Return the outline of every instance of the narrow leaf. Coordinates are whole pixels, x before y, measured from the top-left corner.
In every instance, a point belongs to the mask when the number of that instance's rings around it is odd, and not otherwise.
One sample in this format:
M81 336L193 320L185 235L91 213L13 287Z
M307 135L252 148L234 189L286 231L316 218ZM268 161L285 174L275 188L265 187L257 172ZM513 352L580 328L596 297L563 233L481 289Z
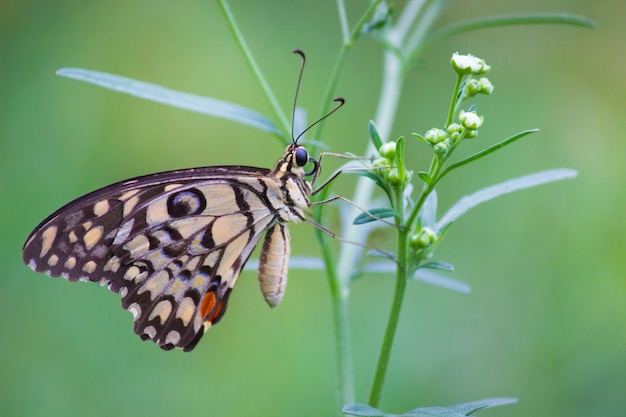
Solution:
M417 133L413 132L412 135L417 139L426 144L430 146L432 146L423 136Z
M311 270L322 271L325 269L324 262L321 258L314 257L298 256L292 256L289 260L289 269L292 270L298 269L301 270ZM249 271L254 271L258 270L259 260L257 259L251 259L247 261L244 267L244 270Z
M563 24L576 26L586 28L592 28L595 26L594 21L586 17L562 13L534 13L532 14L508 15L492 16L463 21L448 25L435 30L431 31L420 48L424 49L428 45L444 38L472 31L496 27L519 25L544 24Z
M368 209L369 213L362 213L357 216L353 221L353 225L358 225L372 222L381 219L392 217L397 217L398 215L397 211L392 208L376 208L369 210ZM375 218L370 217L374 216Z
M528 188L547 183L574 177L578 174L575 170L567 169L555 169L536 173L506 181L483 189L462 198L448 210L448 211L438 222L436 228L437 233L449 224L457 219L473 207L502 195L515 191Z
M380 149L383 144L374 122L370 119L368 126L371 141L377 151Z
M385 413L377 409L366 404L355 403L351 404L348 404L343 407L342 412L349 415L369 417L384 417Z
M538 131L538 129L531 129L524 131L520 132L500 142L485 149L462 160L451 165L442 172L439 178L440 180L445 176L454 170L462 166L474 161L482 158L530 134Z
M180 108L230 120L266 131L282 137L282 133L275 124L264 116L250 109L228 102L215 99L172 90L158 85L110 74L77 68L65 68L57 71L58 75L91 83L96 85L156 102Z
M402 179L406 178L405 154L405 139L401 135L396 142L396 157L398 173Z
M424 171L420 171L416 174L427 184L431 184L432 180L432 179L428 174L428 173Z
M421 265L421 268L425 268L432 269L450 271L454 271L454 266L451 264L446 262L440 261L432 261L425 264Z
M433 271L425 269L418 269L413 276L413 279L432 285L436 286L464 294L469 294L471 291L471 287L463 282L452 279L441 275Z
M494 398L446 407L431 407L414 409L402 415L404 416L411 417L464 417L469 416L476 411L497 406L509 404L518 402L516 398Z

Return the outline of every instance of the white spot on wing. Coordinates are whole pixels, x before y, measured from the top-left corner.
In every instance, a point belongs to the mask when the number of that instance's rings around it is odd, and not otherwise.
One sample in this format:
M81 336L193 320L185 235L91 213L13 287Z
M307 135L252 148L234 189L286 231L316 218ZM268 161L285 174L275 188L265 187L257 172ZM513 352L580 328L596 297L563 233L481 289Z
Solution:
M170 301L166 300L163 300L156 304L156 305L152 310L149 316L148 321L150 321L157 317L158 317L161 324L163 324L170 314L172 310L172 305Z
M126 309L133 314L133 320L136 320L141 314L141 309L138 303L133 303Z
M127 240L129 236L132 229L134 223L134 219L130 219L129 221L123 223L119 229L115 238L112 244L114 245L118 245Z

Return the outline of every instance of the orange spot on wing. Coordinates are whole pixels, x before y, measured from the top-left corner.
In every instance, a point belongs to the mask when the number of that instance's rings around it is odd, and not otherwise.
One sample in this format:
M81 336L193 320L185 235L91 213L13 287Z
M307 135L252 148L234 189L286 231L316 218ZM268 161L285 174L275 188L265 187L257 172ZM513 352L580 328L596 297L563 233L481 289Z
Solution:
M206 293L202 300L200 308L200 312L205 322L211 323L219 314L222 308L222 302L217 300L214 291L209 291L211 292Z

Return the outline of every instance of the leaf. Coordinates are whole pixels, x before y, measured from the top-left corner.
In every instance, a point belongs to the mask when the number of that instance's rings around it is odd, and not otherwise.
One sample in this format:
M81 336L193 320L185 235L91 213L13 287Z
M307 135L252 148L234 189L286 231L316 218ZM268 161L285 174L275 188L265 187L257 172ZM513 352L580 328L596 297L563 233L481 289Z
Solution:
M506 146L511 144L520 139L530 134L538 131L538 129L532 129L520 132L500 142L485 149L447 167L441 174L438 179L439 181L444 177L454 170L469 163L482 158Z
M454 266L451 264L446 262L440 261L432 261L425 264L421 265L421 268L425 268L432 269L450 271L454 271Z
M275 124L264 116L250 109L228 102L215 99L172 90L158 85L110 74L77 68L64 68L57 71L58 75L83 81L152 101L176 107L230 120L266 131L282 137L282 133Z
M397 168L401 179L403 180L406 178L405 153L405 140L403 136L402 136L397 139L396 144L396 154Z
M387 415L383 412L366 404L354 403L352 404L347 404L342 408L342 412L349 415L371 417L384 417Z
M374 122L370 119L368 126L371 141L377 151L380 149L383 144Z
M292 270L298 269L303 270L309 270L322 271L325 269L324 262L321 258L314 257L298 256L292 256L289 260L289 269ZM244 270L249 271L254 271L258 270L259 260L257 259L251 259L247 261L244 267Z
M484 188L472 194L462 198L448 210L446 214L440 219L436 226L437 235L442 229L472 208L482 203L493 199L499 196L515 191L528 188L547 183L574 177L578 174L575 170L567 169L554 169L540 172L517 178Z
M425 283L436 286L456 292L464 294L468 294L471 293L471 287L463 282L452 279L441 275L433 271L425 269L418 269L414 274L412 278Z
M432 182L432 178L429 176L427 172L423 171L419 171L417 174L426 184L430 184Z
M402 416L410 417L464 417L469 416L476 411L483 409L517 402L517 398L493 398L446 407L439 407L417 408L409 411Z
M369 213L362 213L357 216L353 221L353 225L358 225L368 223L382 219L392 217L398 217L398 214L396 210L392 208L376 208L369 210L368 209ZM377 217L373 219L371 216Z
M413 132L412 135L417 139L426 144L430 146L432 146L422 135L415 132Z
M539 24L564 24L588 28L592 28L595 26L594 21L586 17L562 13L535 13L531 14L505 15L484 17L470 20L467 20L444 26L436 30L431 31L420 46L421 51L431 44L447 37L476 30L505 26ZM411 54L415 54L414 50Z

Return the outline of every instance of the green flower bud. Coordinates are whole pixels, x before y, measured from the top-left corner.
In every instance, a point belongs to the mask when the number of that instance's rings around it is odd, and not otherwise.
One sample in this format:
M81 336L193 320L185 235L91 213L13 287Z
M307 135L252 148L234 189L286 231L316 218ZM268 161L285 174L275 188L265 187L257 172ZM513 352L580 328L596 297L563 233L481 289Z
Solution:
M462 132L463 128L459 123L450 123L452 124L448 125L446 130L451 134L455 133L459 133Z
M433 230L427 227L425 227L417 233L411 235L410 238L409 243L412 248L417 251L427 248L433 244L436 241L437 237Z
M474 79L470 79L465 86L465 94L467 98L472 97L476 95L477 94L481 93L482 89L481 83L478 80Z
M448 137L447 139L434 145L433 148L435 153L441 155L445 154L449 149L451 145L451 141ZM457 133L456 133L456 135L461 135Z
M385 143L380 147L379 152L380 155L390 161L393 161L395 157L396 151L396 142L391 141Z
M444 131L440 129L436 128L433 128L426 132L426 133L424 137L428 142L432 144L436 144L444 140L448 137L448 134Z
M389 184L393 185L397 185L401 183L401 179L397 168L392 168L391 170L390 168L387 178Z
M479 128L482 124L484 119L483 116L479 116L474 112L466 112L461 110L459 114L459 119L462 126L469 130L475 130Z
M474 138L478 136L478 130L467 130L465 136L466 139L470 139Z
M484 77L480 78L479 82L481 86L481 90L480 93L483 94L488 95L492 94L494 87L493 85L488 78Z
M385 158L376 158L372 163L372 167L375 168L389 168L390 164L389 160L388 160Z
M459 132L455 132L451 134L451 141L454 143L456 143L459 139L461 137L461 133Z

